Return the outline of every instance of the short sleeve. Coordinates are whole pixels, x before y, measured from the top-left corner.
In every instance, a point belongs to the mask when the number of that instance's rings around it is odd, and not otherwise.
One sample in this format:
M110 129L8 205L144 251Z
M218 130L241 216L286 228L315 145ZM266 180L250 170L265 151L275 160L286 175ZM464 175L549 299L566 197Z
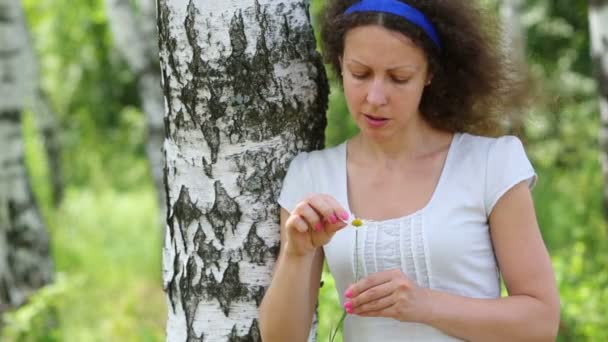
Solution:
M489 216L499 199L510 189L522 181L526 181L530 189L534 186L537 176L527 156L520 140L514 136L505 136L494 140L489 148L488 153L486 169L486 176L485 201L486 215Z
M294 210L295 206L309 194L312 193L312 184L310 174L308 170L307 165L309 154L306 152L302 152L293 159L290 164L286 175L284 179L278 202L280 206L290 212Z

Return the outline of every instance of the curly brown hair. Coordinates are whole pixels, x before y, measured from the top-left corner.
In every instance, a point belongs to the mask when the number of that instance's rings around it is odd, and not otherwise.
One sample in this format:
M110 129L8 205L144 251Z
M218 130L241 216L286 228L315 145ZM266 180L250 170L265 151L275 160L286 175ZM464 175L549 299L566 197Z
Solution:
M475 134L494 135L501 132L508 114L518 110L525 102L523 89L526 77L509 59L500 46L498 20L491 20L492 16L487 13L473 0L413 0L401 1L421 11L434 26L438 33L442 46L440 52L423 30L400 17L392 14L373 12L359 12L344 16L345 10L359 0L329 0L321 20L321 46L325 61L330 65L337 75L341 75L339 58L343 55L345 36L348 30L359 26L378 25L404 34L425 51L433 81L425 89L420 106L423 117L435 128L453 132L466 132Z

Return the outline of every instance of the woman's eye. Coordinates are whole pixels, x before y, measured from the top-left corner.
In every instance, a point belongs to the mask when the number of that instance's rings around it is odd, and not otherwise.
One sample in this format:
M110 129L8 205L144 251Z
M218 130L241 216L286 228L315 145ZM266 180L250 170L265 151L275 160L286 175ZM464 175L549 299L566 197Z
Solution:
M354 78L359 79L364 79L368 77L368 74L366 73L351 73Z
M392 80L396 83L400 84L404 84L408 82L409 82L410 79L408 78L402 78L396 77L392 77Z

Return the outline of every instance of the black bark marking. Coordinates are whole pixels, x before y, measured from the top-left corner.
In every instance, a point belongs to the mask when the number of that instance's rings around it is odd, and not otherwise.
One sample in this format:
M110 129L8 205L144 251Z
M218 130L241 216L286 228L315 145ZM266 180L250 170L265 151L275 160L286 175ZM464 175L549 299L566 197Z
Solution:
M192 60L188 63L188 67L193 77L190 81L185 84L181 91L180 98L193 122L199 127L211 151L211 157L212 163L216 163L220 144L220 131L217 125L217 120L225 115L227 105L220 100L222 93L221 87L216 87L217 80L224 76L218 71L212 68L202 58L202 50L197 41L199 34L196 24L195 18L199 13L192 0L188 4L188 10L184 25L188 41L193 53ZM201 98L198 94L201 89L208 91L210 95L208 100Z
M285 168L276 157L278 153L284 153L273 149L255 152L247 151L238 159L236 157L234 161L240 172L237 178L237 184L244 195L253 195L257 203L276 203L281 187L282 181L286 173ZM261 216L255 219L267 220L269 214L275 216L277 213L271 205L256 213ZM248 168L254 171L246 174Z
M167 208L165 214L166 218L165 219L167 225L169 229L170 240L173 240L175 236L174 235L175 229L174 224L174 220L172 220L170 216L171 212L168 208L171 208L170 198L170 194L168 178L169 172L169 167L166 163L163 168L163 183L165 195L165 208ZM166 151L164 151L165 155L165 160L167 160ZM166 124L165 127L169 127Z
M238 223L241 219L242 213L236 201L230 197L219 181L214 182L215 194L215 201L213 207L205 216L211 225L217 238L224 244L226 231L228 227L234 235Z
M222 250L215 248L212 240L205 244L206 237L200 224L195 237L195 243L197 243L197 255L201 258L207 268L207 265L214 265L218 270L220 269L219 260L221 259L221 255Z
M173 216L169 220L169 226L172 227L176 219L182 236L182 240L184 241L184 249L187 254L188 250L186 240L188 239L187 232L188 228L192 222L198 221L203 215L203 214L192 201L189 194L189 190L184 186L182 186L178 200L175 203L173 207Z
M205 157L202 158L203 165L203 169L206 176L210 178L213 178L212 168L212 164L209 163Z
M248 288L242 284L239 275L239 263L229 260L228 266L223 275L222 281L218 283L213 274L208 275L204 272L199 283L196 287L196 293L203 298L207 300L212 300L214 299L218 301L222 310L226 317L229 317L231 303L237 301L243 301L248 299Z
M0 4L0 23L6 24L10 24L13 19L10 14L9 7L7 4Z
M179 51L177 47L177 40L170 35L170 29L171 23L170 16L171 10L167 7L166 2L168 0L157 0L157 13L159 13L157 20L157 24L159 31L159 51L163 51L167 53L169 60L161 64L170 66L172 70L172 76L176 77L179 83L181 83L181 72L180 72L173 52ZM170 93L166 90L170 88L167 80L165 83L165 94L167 99L171 99ZM166 48L163 50L163 44L166 44Z
M5 111L0 111L0 121L6 121L12 124L20 124L21 120L21 112L18 110L3 110Z
M243 246L243 248L250 259L252 263L255 263L259 265L265 265L266 256L270 251L270 249L259 236L257 233L257 227L254 223L250 230L246 240Z
M234 325L229 336L229 342L262 342L261 336L259 331L259 327L257 319L254 319L246 336L238 336L236 325Z
M196 310L200 302L200 296L197 292L196 288L191 284L191 280L197 274L198 268L193 257L189 257L186 266L186 273L181 276L179 283L183 309L186 317L187 327L188 330L187 335L187 341L198 342L203 342L203 336L196 336L193 326L193 322L196 314Z
M179 251L173 258L173 268L174 272L173 276L168 284L166 289L169 299L173 313L176 313L177 296L179 292L178 289L178 281L177 283L178 272L180 269L180 265L179 261L180 257Z
M6 262L11 280L4 291L7 295L0 298L0 303L7 303L11 305L22 305L21 298L13 298L11 288L21 292L30 293L48 283L52 280L53 267L50 258L50 243L43 224L39 216L39 210L34 200L31 189L27 185L27 196L19 200L12 198L9 192L6 205L8 219L5 235L8 248L6 252ZM21 161L21 169L25 167ZM31 216L36 216L33 222Z

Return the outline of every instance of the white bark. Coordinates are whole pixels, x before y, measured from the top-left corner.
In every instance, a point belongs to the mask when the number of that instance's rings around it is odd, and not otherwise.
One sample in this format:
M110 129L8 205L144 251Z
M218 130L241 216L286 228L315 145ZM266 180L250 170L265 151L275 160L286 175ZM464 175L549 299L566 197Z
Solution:
M167 135L165 141L168 223L163 256L163 280L169 303L167 341L260 341L257 323L257 308L269 282L279 246L278 207L276 201L288 163L298 151L321 148L323 142L327 89L323 66L317 53L308 15L308 2L303 0L242 0L210 1L158 0L161 65L166 106Z
M52 265L50 257L48 236L33 198L24 162L24 151L21 130L21 116L27 96L31 94L35 72L35 63L32 59L30 42L20 1L16 0L0 0L0 95L0 156L0 312L12 307L22 305L31 293L52 280Z
M132 0L106 0L106 7L115 45L125 59L131 70L138 78L138 85L140 97L147 124L146 151L157 190L159 208L162 222L166 216L163 180L163 164L162 145L164 138L164 106L161 86L158 53L158 36L155 23L156 19L154 2L150 0L138 0L134 9Z
M608 0L593 0L589 2L589 17L592 53L592 57L595 71L595 75L599 85L599 97L601 122L600 133L601 157L604 179L604 210L608 218Z

